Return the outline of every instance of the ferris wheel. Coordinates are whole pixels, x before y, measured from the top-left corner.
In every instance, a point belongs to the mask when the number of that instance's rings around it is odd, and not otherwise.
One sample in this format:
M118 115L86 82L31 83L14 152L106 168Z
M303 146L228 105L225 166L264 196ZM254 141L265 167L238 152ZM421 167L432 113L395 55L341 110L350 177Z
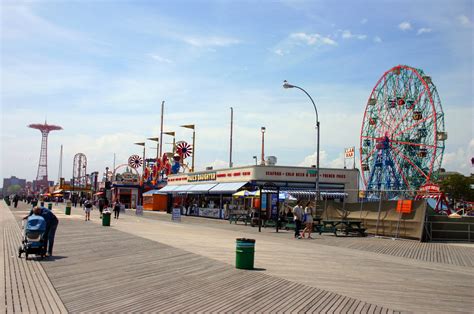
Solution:
M424 183L436 179L441 166L447 135L444 124L444 115L437 90L430 77L425 74L422 70L403 65L398 65L384 73L371 92L366 107L362 124L360 140L360 157L362 177L367 190L416 190Z

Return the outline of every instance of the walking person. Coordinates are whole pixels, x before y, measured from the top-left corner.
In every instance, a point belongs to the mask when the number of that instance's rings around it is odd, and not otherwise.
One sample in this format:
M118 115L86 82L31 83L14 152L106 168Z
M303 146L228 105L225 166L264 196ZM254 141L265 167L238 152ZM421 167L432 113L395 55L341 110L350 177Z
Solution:
M302 207L300 206L301 202L301 201L298 200L296 206L295 205L292 211L294 219L295 227L295 232L294 237L298 239L301 239L300 231L302 223L303 211Z
M15 194L13 198L13 199L14 208L18 208L17 207L19 199L18 195Z
M84 203L85 220L86 221L90 221L90 213L92 209L93 205L91 201L88 198Z
M120 212L121 208L121 204L119 200L117 200L114 205L113 209L114 213L114 219L119 219Z
M302 238L305 238L305 233L308 233L308 239L312 239L311 234L313 230L313 224L312 209L310 206L310 202L309 200L305 207L304 212L305 217L304 221L305 227L302 233Z
M105 205L105 202L103 198L100 198L98 202L98 206L100 214L100 218L102 219L103 210Z

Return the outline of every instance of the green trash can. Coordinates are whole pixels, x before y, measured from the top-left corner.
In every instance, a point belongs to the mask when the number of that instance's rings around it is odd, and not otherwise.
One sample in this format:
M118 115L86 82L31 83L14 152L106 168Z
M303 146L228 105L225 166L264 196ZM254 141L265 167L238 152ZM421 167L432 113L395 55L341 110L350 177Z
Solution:
M102 226L110 226L111 214L111 212L109 211L104 210L102 216Z
M51 210L52 210L53 203L52 205L52 203L48 203L48 209Z
M71 203L69 200L67 203L66 201L65 215L71 215Z
M237 238L236 241L236 268L241 269L245 269L250 270L254 268L255 241L254 239Z

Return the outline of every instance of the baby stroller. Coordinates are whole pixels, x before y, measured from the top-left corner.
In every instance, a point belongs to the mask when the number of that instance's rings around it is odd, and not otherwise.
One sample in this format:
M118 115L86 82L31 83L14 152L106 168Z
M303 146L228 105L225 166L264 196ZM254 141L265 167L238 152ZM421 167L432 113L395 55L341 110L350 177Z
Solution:
M29 254L33 254L41 256L41 258L44 258L46 253L46 238L45 240L46 223L43 217L38 215L32 215L27 218L26 224L25 222L24 227L24 236L22 244L19 248L17 256L21 258L22 253L25 253L25 259L27 260Z

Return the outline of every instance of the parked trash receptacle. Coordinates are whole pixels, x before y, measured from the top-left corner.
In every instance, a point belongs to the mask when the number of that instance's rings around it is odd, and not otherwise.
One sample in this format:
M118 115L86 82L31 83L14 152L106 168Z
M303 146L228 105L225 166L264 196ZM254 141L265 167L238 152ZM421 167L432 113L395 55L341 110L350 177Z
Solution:
M69 200L67 203L66 201L65 215L70 215L71 213L71 203Z
M102 226L110 226L111 214L110 210L106 209L105 209L102 214Z
M52 206L53 204L52 203L48 203L48 209L51 210L52 210Z
M254 267L255 242L255 240L253 239L238 238L236 241L236 268L241 269L253 269Z

